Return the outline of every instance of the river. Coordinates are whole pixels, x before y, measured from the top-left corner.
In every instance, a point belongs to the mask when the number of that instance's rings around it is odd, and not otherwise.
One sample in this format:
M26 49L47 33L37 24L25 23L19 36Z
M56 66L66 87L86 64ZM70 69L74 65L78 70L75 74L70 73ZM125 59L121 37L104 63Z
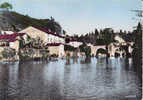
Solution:
M0 63L0 100L140 100L139 98L141 94L140 85L140 81L132 65L132 59L126 60L123 58L112 59L108 59L108 64L106 64L106 60L105 59L101 59L91 58L91 62L86 64L81 64L81 59L72 60L72 58L69 63L70 64L65 63L68 61L60 59L58 61L52 62L38 62L34 61L24 62L4 63Z

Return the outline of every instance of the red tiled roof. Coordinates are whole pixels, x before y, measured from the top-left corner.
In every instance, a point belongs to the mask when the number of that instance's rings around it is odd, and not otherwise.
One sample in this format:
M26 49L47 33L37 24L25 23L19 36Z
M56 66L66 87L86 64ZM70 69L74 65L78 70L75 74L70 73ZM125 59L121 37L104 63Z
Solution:
M22 36L26 34L27 33L18 33L19 36Z
M14 42L19 39L10 39L9 42Z
M50 32L49 30L39 27L33 27L38 29L49 34L51 34L58 37L63 38L64 38L64 37L54 32Z
M46 47L47 46L58 46L62 44L63 43L47 43Z
M24 33L14 33L12 34L0 35L0 40L9 40L9 42L14 42L14 39L15 41L17 36L22 36L26 34Z
M80 42L82 41L74 40L70 40L70 42Z

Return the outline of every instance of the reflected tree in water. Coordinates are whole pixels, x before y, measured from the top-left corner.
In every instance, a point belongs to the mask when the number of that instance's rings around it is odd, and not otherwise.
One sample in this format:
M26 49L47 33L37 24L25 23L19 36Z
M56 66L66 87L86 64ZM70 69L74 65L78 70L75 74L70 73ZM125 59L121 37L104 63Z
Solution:
M79 46L80 52L84 52L85 54L85 59L84 63L90 63L91 61L91 50L90 46L86 46L88 45L84 43L83 44Z
M75 50L73 53L73 58L72 56L73 62L73 64L78 62L78 54L77 56L78 50Z
M66 60L66 65L69 65L70 63L70 53L67 53Z

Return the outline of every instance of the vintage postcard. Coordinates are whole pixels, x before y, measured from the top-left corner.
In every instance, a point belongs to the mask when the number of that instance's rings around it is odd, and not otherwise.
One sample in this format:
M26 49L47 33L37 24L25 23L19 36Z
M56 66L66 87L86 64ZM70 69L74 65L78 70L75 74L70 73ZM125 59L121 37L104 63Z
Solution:
M143 15L143 0L0 0L0 100L142 100L142 51Z

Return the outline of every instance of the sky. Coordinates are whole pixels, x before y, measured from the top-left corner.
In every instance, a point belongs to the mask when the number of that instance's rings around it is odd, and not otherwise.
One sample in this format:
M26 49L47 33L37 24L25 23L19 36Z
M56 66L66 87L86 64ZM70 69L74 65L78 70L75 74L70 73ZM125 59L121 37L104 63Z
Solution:
M138 19L135 14L135 13L130 10L134 10L141 9L143 5L141 1L142 0L0 0L0 3L4 2L8 2L12 4L13 6L13 10L22 14L31 16L31 17L43 19L53 17L58 22L59 22L62 27L67 33L68 34L83 34L94 31L96 29L94 28L101 29L108 28L112 28L117 31L121 29L129 31L133 30L133 27L137 25Z

